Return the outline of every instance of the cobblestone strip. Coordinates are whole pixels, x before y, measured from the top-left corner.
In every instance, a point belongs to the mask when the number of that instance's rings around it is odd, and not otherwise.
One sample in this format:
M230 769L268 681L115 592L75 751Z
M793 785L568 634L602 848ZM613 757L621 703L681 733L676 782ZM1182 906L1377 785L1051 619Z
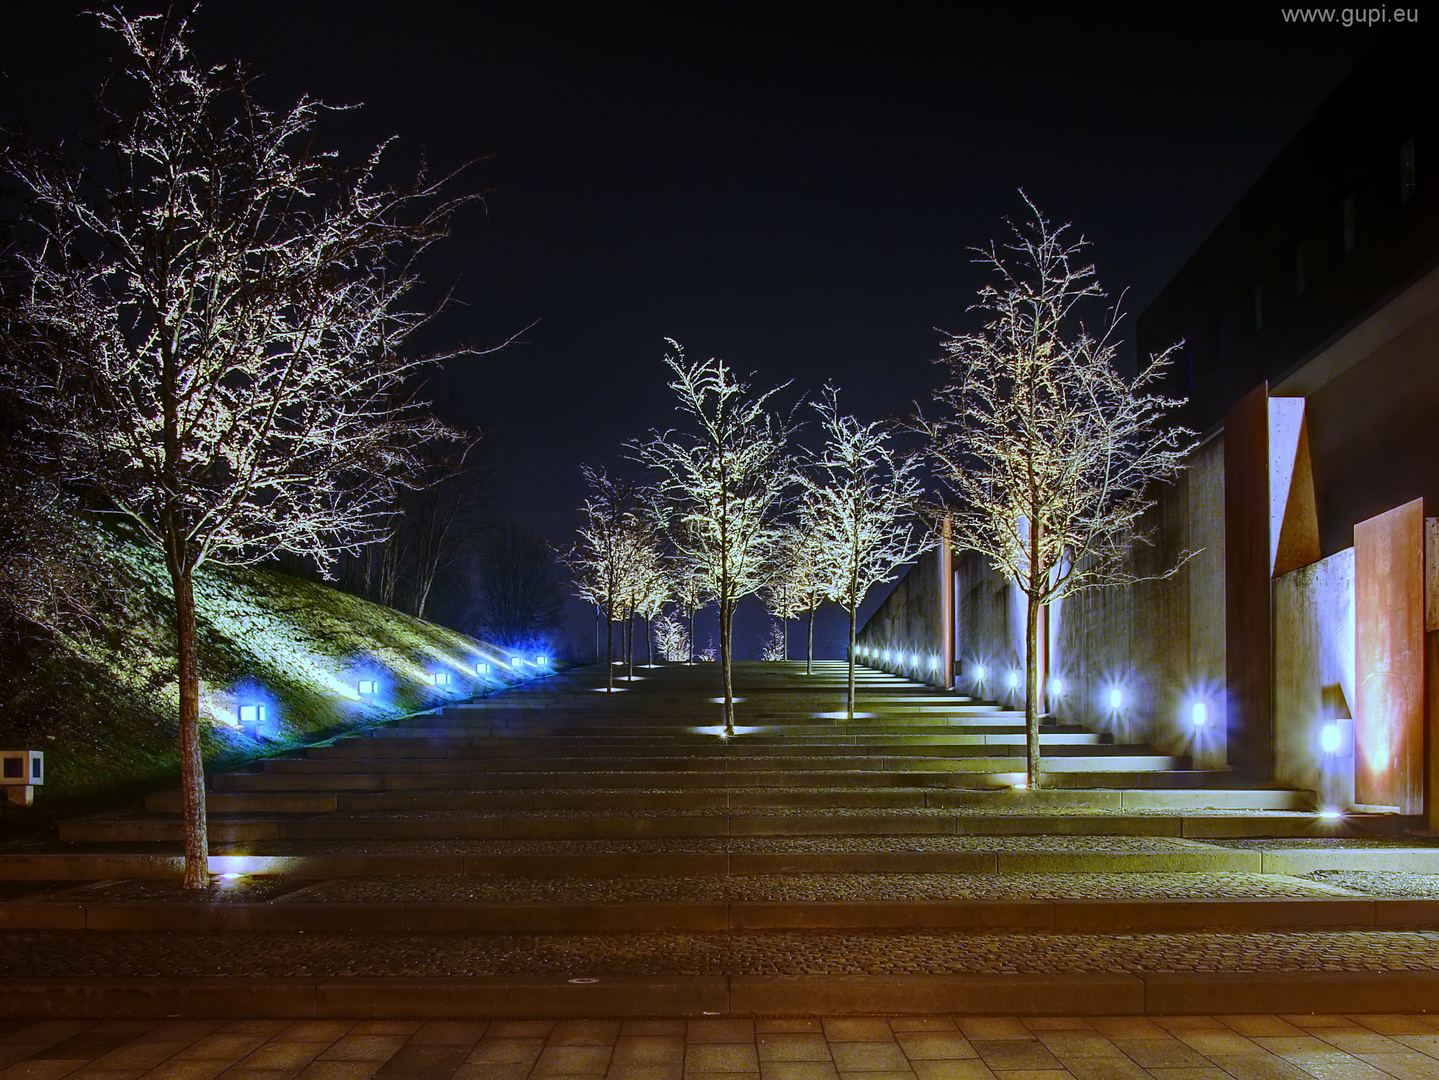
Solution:
M60 932L13 932L0 934L7 978L102 977L392 977L649 975L876 975L1275 972L1297 975L1336 972L1439 971L1439 931L1298 931L1096 934L1055 933L833 932L530 934L396 934L357 936L317 933L274 934L249 932L176 934L137 932L79 935Z

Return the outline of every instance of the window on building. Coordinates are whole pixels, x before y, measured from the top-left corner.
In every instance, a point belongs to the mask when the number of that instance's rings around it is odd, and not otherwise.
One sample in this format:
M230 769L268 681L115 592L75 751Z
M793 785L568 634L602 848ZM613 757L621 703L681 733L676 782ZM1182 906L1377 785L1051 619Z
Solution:
M1400 201L1407 202L1414 194L1416 183L1415 158L1415 146L1414 139L1410 138L1400 145L1399 157Z
M1305 248L1304 243L1295 243L1293 250L1292 266L1293 270L1293 286L1295 296L1303 295L1307 287Z
M1257 332L1263 329L1264 323L1263 296L1263 287L1261 282L1255 282L1251 289L1251 305L1252 329Z
M1357 243L1356 229L1355 197L1351 194L1343 199L1341 205L1341 235L1342 251L1347 252L1353 250Z

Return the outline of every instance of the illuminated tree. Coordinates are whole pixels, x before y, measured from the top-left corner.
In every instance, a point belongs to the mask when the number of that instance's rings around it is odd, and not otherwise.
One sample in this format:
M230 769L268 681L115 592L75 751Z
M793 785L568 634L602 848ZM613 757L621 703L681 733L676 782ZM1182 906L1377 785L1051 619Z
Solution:
M733 614L738 601L764 585L764 571L788 476L785 447L789 431L769 410L768 401L778 389L754 395L721 359L687 362L679 345L671 339L665 361L676 377L669 385L677 394L679 411L688 419L689 431L654 432L648 442L634 446L636 457L659 474L658 490L667 503L676 526L670 531L679 555L703 575L707 589L718 602L725 733L733 735L734 711L731 652Z
M460 200L442 197L443 184L423 179L401 190L378 183L379 149L358 168L343 169L315 144L316 126L329 109L307 97L286 111L270 112L254 99L244 72L198 65L189 50L187 26L168 17L130 18L116 11L98 18L120 41L120 64L98 100L99 144L83 161L21 148L5 154L4 168L18 180L35 242L23 260L27 283L21 314L45 347L17 381L36 428L52 439L65 485L95 491L164 555L174 595L187 888L208 883L193 578L207 560L249 564L288 551L329 569L336 549L379 538L398 490L420 482L416 447L444 431L407 389L442 357L405 352L404 343L430 316L402 307L415 281L414 258L443 235Z
M697 612L705 607L711 598L707 590L706 572L692 560L675 552L684 548L683 544L673 540L673 531L670 529L672 556L668 562L670 570L670 591L676 603L686 616L688 648L687 662L694 663L696 658L695 620Z
M804 491L800 527L816 539L833 574L829 585L849 616L847 711L853 720L855 696L855 650L857 610L870 588L893 579L901 566L912 561L933 544L913 517L923 493L917 474L919 459L899 454L891 444L891 436L880 423L863 424L839 411L836 390L829 386L816 406L826 441L798 477Z
M837 572L820 537L809 529L790 522L777 530L771 550L770 574L765 593L767 607L771 614L782 619L792 619L807 613L806 675L813 673L815 611L823 601L835 599L841 590L835 579Z
M787 661L787 636L784 621L777 619L772 625L771 632L769 637L762 649L761 660L768 662Z
M661 657L668 662L684 662L692 660L692 651L690 637L684 622L674 613L667 613L659 616L653 623L653 632Z
M564 557L570 568L576 594L582 599L603 608L606 625L606 656L607 690L613 691L614 647L614 625L623 597L627 593L631 545L630 540L637 528L640 514L637 485L631 481L611 477L601 466L584 466L582 471L590 491L580 509L584 520L578 534L578 541Z
M1167 412L1181 402L1145 392L1161 378L1173 349L1152 358L1134 380L1126 381L1115 368L1119 308L1106 311L1098 334L1088 331L1080 309L1104 298L1093 267L1078 262L1087 242L1066 236L1069 226L1053 227L1026 198L1033 220L1012 227L1010 244L976 251L995 279L981 289L976 307L986 319L981 330L944 339L947 379L934 394L947 413L922 425L930 436L930 449L953 496L950 511L954 544L978 552L1026 595L1026 729L1028 786L1042 784L1039 734L1041 678L1037 663L1040 617L1045 606L1077 591L1137 582L1128 558L1141 516L1154 503L1149 494L1156 482L1176 476L1192 446L1191 432L1162 423Z

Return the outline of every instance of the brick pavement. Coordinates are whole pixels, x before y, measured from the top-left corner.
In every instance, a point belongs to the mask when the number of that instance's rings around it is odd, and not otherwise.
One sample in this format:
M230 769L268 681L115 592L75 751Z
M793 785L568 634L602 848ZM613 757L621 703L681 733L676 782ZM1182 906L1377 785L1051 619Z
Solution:
M1354 1014L1137 1017L866 1017L783 1019L506 1020L493 1022L188 1020L0 1021L0 1080L534 1080L545 1076L614 1080L1335 1080L1421 1080L1439 1077L1439 1016Z

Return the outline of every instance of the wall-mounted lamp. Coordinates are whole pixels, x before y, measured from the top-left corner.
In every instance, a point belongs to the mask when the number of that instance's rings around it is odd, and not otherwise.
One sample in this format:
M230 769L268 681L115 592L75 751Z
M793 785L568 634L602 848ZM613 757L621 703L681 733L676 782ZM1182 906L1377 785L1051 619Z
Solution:
M378 694L378 684L377 680L369 679L360 679L357 684L357 691L362 696L372 696Z
M492 669L490 663L486 662L477 662L475 666L475 673L481 676L490 674Z
M1124 694L1121 688L1116 686L1110 689L1107 696L1109 709L1114 712L1118 712L1123 707L1124 701Z
M1208 708L1207 703L1201 701L1193 703L1190 712L1191 724L1196 728L1202 728L1208 723Z
M1018 688L1020 680L1020 673L1015 670L1011 670L1007 676L1007 686L1011 691Z

